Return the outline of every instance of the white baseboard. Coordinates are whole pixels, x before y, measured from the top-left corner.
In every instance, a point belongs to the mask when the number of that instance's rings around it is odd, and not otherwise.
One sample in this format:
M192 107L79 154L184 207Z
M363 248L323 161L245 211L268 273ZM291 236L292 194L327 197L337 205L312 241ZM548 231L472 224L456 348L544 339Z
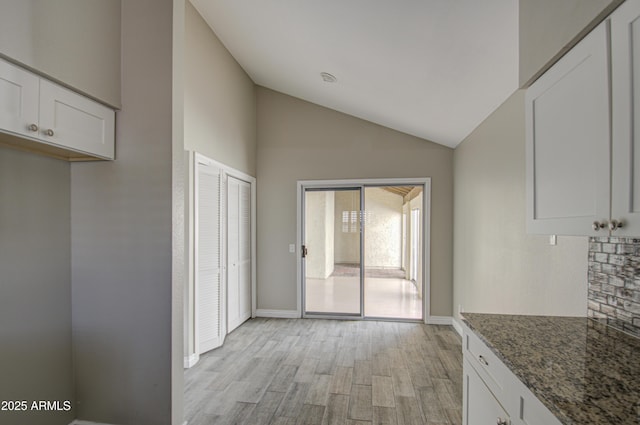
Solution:
M78 420L77 419L72 422L68 425L114 425L112 424L100 423L88 421L80 420Z
M188 369L194 366L199 360L199 355L195 353L192 354L188 356L184 356L184 369Z
M463 330L462 326L457 320L453 319L452 321L452 325L457 332L462 338L463 335Z
M256 317L271 318L289 318L291 319L300 318L299 313L295 310L276 310L260 309L256 309Z
M430 316L426 318L425 322L426 324L435 325L452 325L452 322L453 318L448 316Z

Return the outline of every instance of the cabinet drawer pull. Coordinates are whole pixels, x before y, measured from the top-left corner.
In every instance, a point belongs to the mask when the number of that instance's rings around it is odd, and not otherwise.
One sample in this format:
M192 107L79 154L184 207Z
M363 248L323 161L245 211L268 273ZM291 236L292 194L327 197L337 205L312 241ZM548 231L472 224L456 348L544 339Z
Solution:
M45 131L45 135L50 137L54 136L54 131L52 129L48 129Z
M31 124L28 126L28 130L32 132L37 132L38 130L38 126L35 124Z
M601 229L605 228L607 225L606 221L602 222L596 221L594 221L592 225L592 227L594 231L598 231Z
M479 355L478 358L479 361L486 366L490 365L489 364L487 360L481 355Z

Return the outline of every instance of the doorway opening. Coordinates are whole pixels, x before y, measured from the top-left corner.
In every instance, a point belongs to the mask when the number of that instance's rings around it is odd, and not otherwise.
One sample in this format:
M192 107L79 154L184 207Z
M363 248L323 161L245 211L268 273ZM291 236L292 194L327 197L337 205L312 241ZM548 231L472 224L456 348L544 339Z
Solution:
M424 224L428 205L428 179L421 180L365 181L356 185L349 182L300 182L300 241L302 254L300 261L301 312L303 317L340 317L421 321L426 317L425 288L428 282L426 236L427 228Z

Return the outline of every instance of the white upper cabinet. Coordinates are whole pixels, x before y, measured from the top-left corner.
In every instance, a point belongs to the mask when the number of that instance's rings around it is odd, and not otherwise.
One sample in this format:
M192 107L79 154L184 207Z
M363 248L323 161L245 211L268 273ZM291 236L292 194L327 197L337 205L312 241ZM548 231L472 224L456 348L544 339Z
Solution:
M526 94L527 156L527 229L528 233L576 235L640 235L640 0L627 0L543 75L528 89Z
M612 71L612 140L612 208L611 219L612 227L621 222L622 227L616 230L611 234L630 235L639 235L640 227L640 0L628 0L611 15Z
M114 111L96 102L62 87L41 79L40 90L40 117L41 135L47 142L66 147L80 152L84 152L101 158L114 159L114 147L115 117Z
M37 135L38 129L37 125L39 121L38 113L39 97L39 78L34 75L8 63L0 60L0 128L10 131L17 134L32 136Z
M96 159L114 159L115 111L86 97L39 77L8 62L0 60L0 144L72 161Z
M526 92L527 158L527 228L529 233L585 235L605 233L602 229L593 230L593 222L606 222L609 216L609 157L610 135L609 100L608 24L605 22L596 28L535 82Z

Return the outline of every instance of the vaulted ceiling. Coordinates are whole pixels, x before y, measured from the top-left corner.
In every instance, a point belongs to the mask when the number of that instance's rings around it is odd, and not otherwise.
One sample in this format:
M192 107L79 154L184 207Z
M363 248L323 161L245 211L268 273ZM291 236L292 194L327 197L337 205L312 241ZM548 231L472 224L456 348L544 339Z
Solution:
M455 147L518 87L518 1L512 0L191 0L221 41L256 84L447 146ZM322 71L335 76L336 82L325 82L321 76Z

